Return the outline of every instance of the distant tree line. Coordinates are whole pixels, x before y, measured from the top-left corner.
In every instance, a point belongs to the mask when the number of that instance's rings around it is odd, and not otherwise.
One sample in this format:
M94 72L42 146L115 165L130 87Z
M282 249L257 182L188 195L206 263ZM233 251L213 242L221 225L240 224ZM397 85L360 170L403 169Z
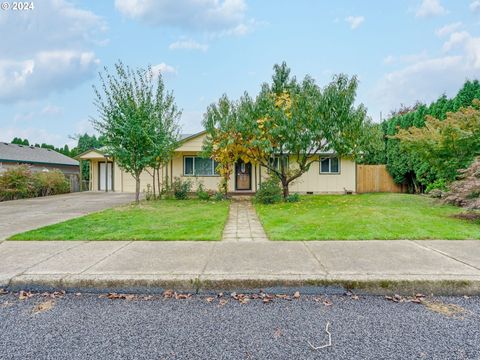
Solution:
M77 142L76 146L70 149L67 144L62 147L56 147L53 145L45 143L39 144L38 143L32 144L28 139L24 139L16 137L10 142L13 144L29 146L31 145L35 147L50 149L72 158L76 157L78 155L91 149L98 148L104 146L104 137L100 136L92 135L85 133L78 135L74 136L74 138ZM89 166L88 162L82 162L82 180L89 180Z

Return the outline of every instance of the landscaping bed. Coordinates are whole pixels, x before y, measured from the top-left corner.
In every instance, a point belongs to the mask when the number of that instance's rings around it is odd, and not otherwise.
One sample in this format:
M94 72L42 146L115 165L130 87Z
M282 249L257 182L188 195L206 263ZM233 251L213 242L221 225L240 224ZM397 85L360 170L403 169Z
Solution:
M271 240L357 240L390 239L480 239L480 222L461 219L454 217L463 212L460 208L448 205L442 205L436 200L424 196L405 194L361 194L359 195L312 195L302 196L300 202L290 203L281 203L270 205L255 204L257 212L267 234Z
M220 240L225 223L227 221L229 201L203 201L193 200L164 200L143 202L138 205L127 205L106 210L63 222L12 236L9 240Z

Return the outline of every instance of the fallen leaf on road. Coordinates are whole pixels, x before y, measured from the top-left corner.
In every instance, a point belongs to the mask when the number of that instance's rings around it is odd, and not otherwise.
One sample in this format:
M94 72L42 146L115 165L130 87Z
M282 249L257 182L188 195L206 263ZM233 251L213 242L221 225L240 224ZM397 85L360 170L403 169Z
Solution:
M55 298L60 298L64 296L65 296L66 292L62 290L63 291L55 291L51 293L47 292L42 293L41 295L45 297L49 297L54 299Z
M181 294L175 293L175 299L180 300L188 299L192 297L192 295L190 294Z
M2 288L0 288L0 295L3 295L8 294L8 291Z
M300 292L298 291L296 291L293 296L293 298L298 299L300 298Z
M326 306L332 306L333 304L333 302L331 301L332 300L326 299L323 301L323 305Z
M282 334L281 329L279 328L277 328L274 333L274 337L277 338L281 336Z
M212 297L207 297L206 300L206 302L210 303L214 301L216 299Z
M431 311L442 314L449 317L455 317L463 315L467 313L466 309L458 305L454 304L447 304L437 300L438 301L426 301L425 299L422 303L428 309Z
M153 298L153 296L151 295L147 295L149 296L144 296L143 299L144 300L146 301L154 299Z
M79 292L78 292L74 295L76 296L78 296L76 297L83 295Z
M29 292L21 290L19 293L18 299L20 300L24 300L32 297L34 295L30 292Z
M130 301L134 299L136 295L132 294L125 294L113 293L109 293L106 295L101 295L98 297L102 298L106 298L112 300L126 300Z
M223 306L227 304L228 302L228 300L226 299L220 299L219 304L219 306Z
M36 305L33 309L33 313L36 314L48 311L51 309L52 309L55 304L56 303L52 300L48 300L46 301Z
M165 290L162 295L165 298L172 298L174 296L175 292L173 290L169 289L167 290Z

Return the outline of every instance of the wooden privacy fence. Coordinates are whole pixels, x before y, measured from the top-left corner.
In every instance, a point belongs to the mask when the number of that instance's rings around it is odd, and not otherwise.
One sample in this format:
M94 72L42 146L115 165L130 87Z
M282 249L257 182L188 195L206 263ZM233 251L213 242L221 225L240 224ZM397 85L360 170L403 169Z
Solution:
M392 177L388 172L385 165L357 165L356 172L357 179L356 184L356 193L381 192L385 192L398 193L407 192L407 187L404 185L400 185L395 183Z

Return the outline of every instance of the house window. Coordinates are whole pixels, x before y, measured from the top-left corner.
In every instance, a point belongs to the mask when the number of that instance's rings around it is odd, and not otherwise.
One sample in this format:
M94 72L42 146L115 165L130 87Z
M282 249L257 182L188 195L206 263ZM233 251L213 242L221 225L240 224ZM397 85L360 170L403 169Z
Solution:
M286 156L281 157L277 156L270 158L270 166L278 171L282 170L280 168L281 163L280 160L283 162L285 170L286 168L287 170L289 165L288 162L288 157ZM270 170L267 171L270 173Z
M211 159L194 156L184 156L184 176L211 176L218 175L216 168L219 164Z
M327 173L325 174L331 173L336 174L340 173L340 163L339 158L335 157L330 157L328 158L320 158L320 173Z

